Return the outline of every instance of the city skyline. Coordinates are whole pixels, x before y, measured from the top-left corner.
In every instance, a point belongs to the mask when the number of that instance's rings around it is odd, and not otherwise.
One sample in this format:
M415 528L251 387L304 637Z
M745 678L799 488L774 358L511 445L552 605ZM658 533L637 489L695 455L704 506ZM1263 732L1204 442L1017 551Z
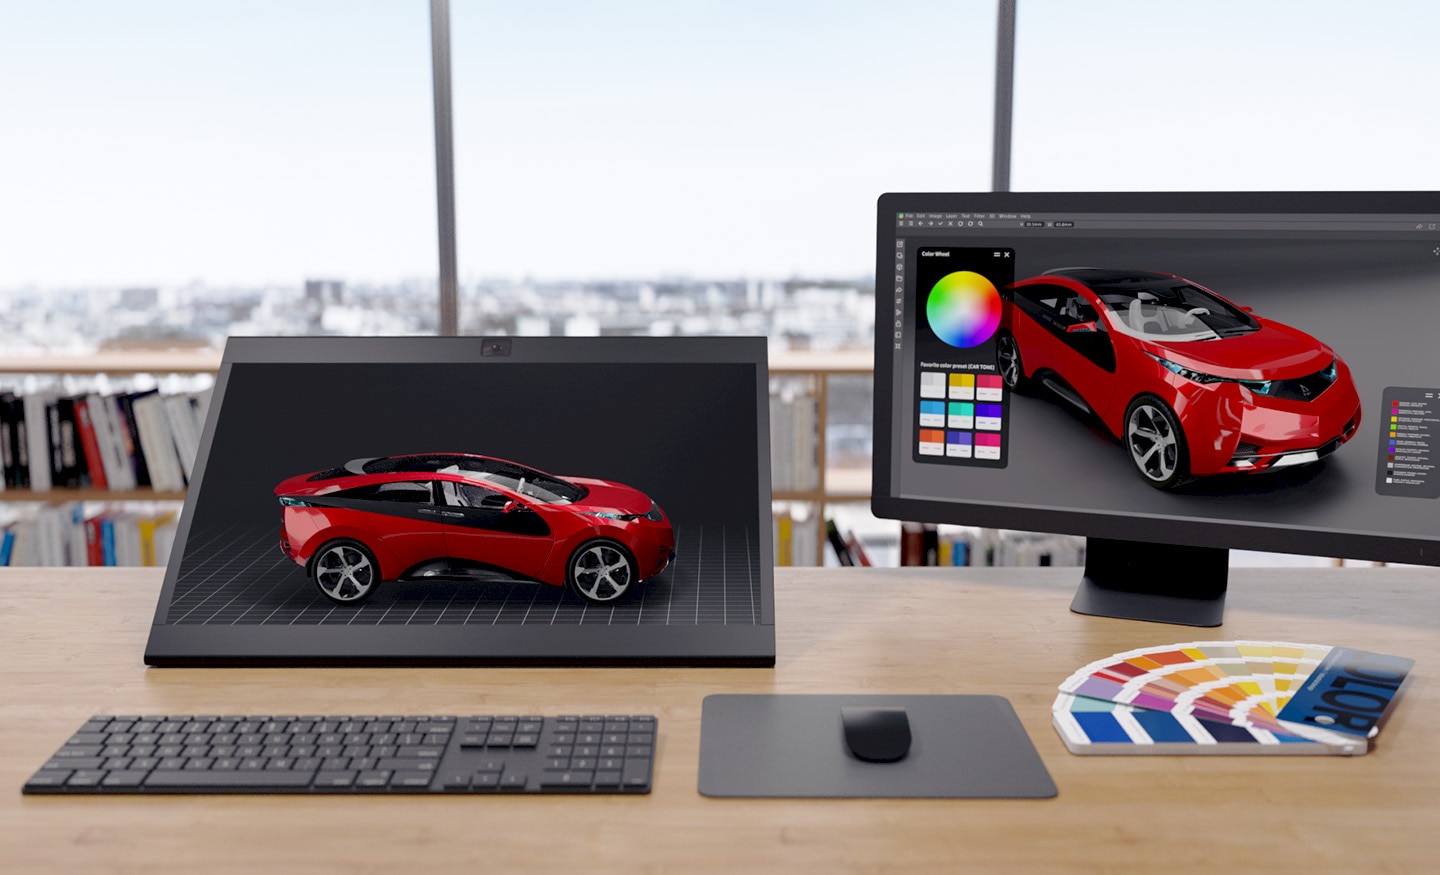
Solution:
M460 279L867 276L873 271L874 200L884 191L988 189L996 4L923 0L841 11L823 2L665 4L660 2L492 4L452 2L457 218ZM297 283L316 276L377 283L437 274L428 6L420 3L261 0L238 8L153 0L122 5L90 2L8 5L0 14L0 108L11 134L0 141L0 289ZM1018 5L1013 183L1016 190L1440 188L1429 146L1440 129L1427 87L1440 8L1414 0L1364 8L1341 2L1209 3L1204 9L1119 0L1080 4L1027 0Z

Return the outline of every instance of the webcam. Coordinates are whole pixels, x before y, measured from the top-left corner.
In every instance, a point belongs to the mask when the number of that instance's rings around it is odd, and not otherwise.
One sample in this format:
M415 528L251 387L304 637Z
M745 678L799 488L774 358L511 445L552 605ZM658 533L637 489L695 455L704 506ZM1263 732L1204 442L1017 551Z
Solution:
M481 339L481 356L510 356L512 349L512 339L507 337L487 337Z

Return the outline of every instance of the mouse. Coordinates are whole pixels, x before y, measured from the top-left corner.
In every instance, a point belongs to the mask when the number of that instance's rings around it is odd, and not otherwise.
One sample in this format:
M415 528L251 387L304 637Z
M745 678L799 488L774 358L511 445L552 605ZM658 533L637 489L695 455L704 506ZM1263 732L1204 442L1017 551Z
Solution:
M906 756L910 748L912 739L907 711L900 707L842 706L841 711L845 744L853 755L867 762L886 763L899 761Z

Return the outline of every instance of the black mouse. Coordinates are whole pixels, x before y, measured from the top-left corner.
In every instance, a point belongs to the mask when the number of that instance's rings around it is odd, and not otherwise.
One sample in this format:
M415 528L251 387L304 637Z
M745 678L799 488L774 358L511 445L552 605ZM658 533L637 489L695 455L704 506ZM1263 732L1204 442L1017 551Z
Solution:
M902 707L842 706L841 711L845 742L849 750L859 759L870 762L885 763L898 761L907 755L912 739L907 712Z

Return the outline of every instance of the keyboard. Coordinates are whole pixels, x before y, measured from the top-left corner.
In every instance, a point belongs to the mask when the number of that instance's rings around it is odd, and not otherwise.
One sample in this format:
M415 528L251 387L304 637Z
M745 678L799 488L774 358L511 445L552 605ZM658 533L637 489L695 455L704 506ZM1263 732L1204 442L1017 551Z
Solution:
M657 721L650 715L524 716L96 716L89 719L22 788L28 794L268 793L648 793L651 789Z

